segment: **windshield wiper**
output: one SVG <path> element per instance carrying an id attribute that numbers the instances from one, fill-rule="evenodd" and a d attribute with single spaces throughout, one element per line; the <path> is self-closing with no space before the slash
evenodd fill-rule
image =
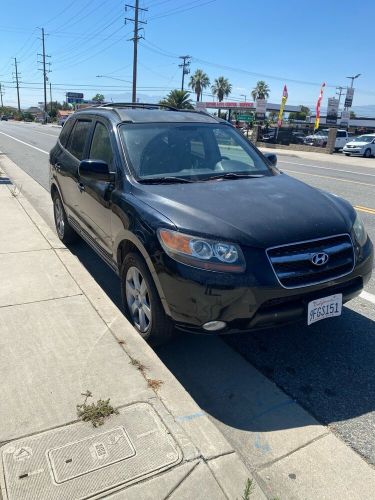
<path id="1" fill-rule="evenodd" d="M 190 183 L 195 181 L 188 179 L 180 177 L 169 176 L 165 176 L 163 177 L 147 178 L 139 179 L 138 181 L 139 183 L 148 184 L 159 184 L 178 183 Z"/>
<path id="2" fill-rule="evenodd" d="M 204 180 L 208 180 L 225 179 L 234 180 L 232 179 L 251 178 L 260 178 L 265 176 L 261 174 L 252 174 L 242 173 L 228 172 L 226 173 L 225 173 L 213 176 L 203 179 Z"/>

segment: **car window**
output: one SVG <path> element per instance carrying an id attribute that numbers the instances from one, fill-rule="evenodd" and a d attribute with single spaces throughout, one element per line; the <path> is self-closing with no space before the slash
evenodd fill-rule
<path id="1" fill-rule="evenodd" d="M 85 120 L 77 120 L 74 125 L 73 129 L 69 137 L 68 142 L 66 148 L 70 153 L 78 159 L 81 160 L 83 159 L 84 150 L 89 130 L 91 125 L 91 121 Z"/>
<path id="2" fill-rule="evenodd" d="M 99 160 L 105 161 L 111 167 L 113 160 L 113 154 L 110 139 L 109 133 L 105 125 L 97 121 L 95 128 L 91 144 L 89 158 Z"/>
<path id="3" fill-rule="evenodd" d="M 262 158 L 249 144 L 243 136 L 230 126 L 218 124 L 203 124 L 191 123 L 187 124 L 173 123 L 156 123 L 152 124 L 123 124 L 120 128 L 120 134 L 125 146 L 130 165 L 135 175 L 140 178 L 147 177 L 178 176 L 193 180 L 224 173 L 238 173 L 272 175 L 271 171 Z"/>
<path id="4" fill-rule="evenodd" d="M 66 121 L 60 134 L 59 139 L 60 143 L 65 147 L 70 133 L 72 129 L 74 122 L 75 121 L 71 119 Z"/>
<path id="5" fill-rule="evenodd" d="M 337 137 L 346 137 L 346 132 L 344 131 L 338 131 L 337 133 Z"/>

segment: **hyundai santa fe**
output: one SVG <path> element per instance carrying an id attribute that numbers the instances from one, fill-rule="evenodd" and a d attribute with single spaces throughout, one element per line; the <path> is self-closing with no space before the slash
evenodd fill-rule
<path id="1" fill-rule="evenodd" d="M 373 247 L 360 218 L 349 202 L 334 195 L 314 188 L 277 170 L 275 154 L 263 154 L 229 123 L 202 112 L 183 111 L 161 106 L 122 103 L 77 111 L 68 119 L 50 155 L 50 186 L 58 237 L 68 245 L 81 236 L 120 277 L 124 307 L 127 316 L 142 337 L 158 342 L 167 340 L 175 329 L 200 333 L 230 333 L 270 327 L 299 320 L 309 324 L 341 314 L 342 304 L 359 294 L 370 277 L 373 263 Z"/>

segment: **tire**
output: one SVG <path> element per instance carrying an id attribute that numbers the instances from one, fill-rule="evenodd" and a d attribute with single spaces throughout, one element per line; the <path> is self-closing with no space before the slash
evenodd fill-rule
<path id="1" fill-rule="evenodd" d="M 129 253 L 125 258 L 122 266 L 121 275 L 121 282 L 123 305 L 127 316 L 129 320 L 140 335 L 151 344 L 155 346 L 165 343 L 172 338 L 174 330 L 173 322 L 166 315 L 154 282 L 152 277 L 142 257 L 135 253 Z"/>
<path id="2" fill-rule="evenodd" d="M 67 219 L 65 210 L 59 194 L 55 193 L 53 197 L 54 218 L 55 222 L 56 231 L 59 238 L 65 245 L 69 245 L 75 242 L 79 239 L 79 236 L 70 225 Z"/>
<path id="3" fill-rule="evenodd" d="M 350 154 L 349 153 L 345 153 L 345 156 L 350 156 Z"/>
<path id="4" fill-rule="evenodd" d="M 371 156 L 371 149 L 369 148 L 367 148 L 364 152 L 363 156 L 366 158 L 370 158 Z"/>

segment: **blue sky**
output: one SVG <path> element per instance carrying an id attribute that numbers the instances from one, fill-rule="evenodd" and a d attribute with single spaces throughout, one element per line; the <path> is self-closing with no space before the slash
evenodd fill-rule
<path id="1" fill-rule="evenodd" d="M 171 89 L 181 87 L 180 55 L 192 55 L 191 70 L 203 68 L 212 80 L 223 74 L 233 84 L 232 99 L 242 99 L 241 94 L 245 94 L 250 100 L 250 91 L 259 79 L 265 79 L 271 89 L 270 102 L 280 102 L 284 82 L 288 87 L 290 104 L 315 106 L 321 81 L 327 83 L 323 103 L 335 93 L 335 85 L 348 85 L 347 76 L 362 73 L 355 86 L 354 106 L 375 105 L 375 67 L 372 56 L 374 35 L 375 1 L 353 2 L 341 0 L 267 0 L 263 2 L 248 0 L 140 0 L 140 6 L 149 8 L 140 18 L 147 21 L 139 50 L 138 94 L 149 96 L 163 96 Z M 133 16 L 132 10 L 125 11 L 124 2 L 119 0 L 63 0 L 51 2 L 44 0 L 14 0 L 3 5 L 0 20 L 0 81 L 5 88 L 4 103 L 16 105 L 16 93 L 12 79 L 12 58 L 17 57 L 22 84 L 20 93 L 22 108 L 43 100 L 42 74 L 37 68 L 37 52 L 41 53 L 40 31 L 36 28 L 44 26 L 46 33 L 46 51 L 50 56 L 53 99 L 62 100 L 66 91 L 81 91 L 90 99 L 97 91 L 114 98 L 128 92 L 131 86 L 133 44 L 128 40 L 132 35 L 132 24 L 124 24 L 124 18 Z M 108 75 L 97 79 L 96 75 Z M 207 94 L 206 100 L 213 99 Z"/>

